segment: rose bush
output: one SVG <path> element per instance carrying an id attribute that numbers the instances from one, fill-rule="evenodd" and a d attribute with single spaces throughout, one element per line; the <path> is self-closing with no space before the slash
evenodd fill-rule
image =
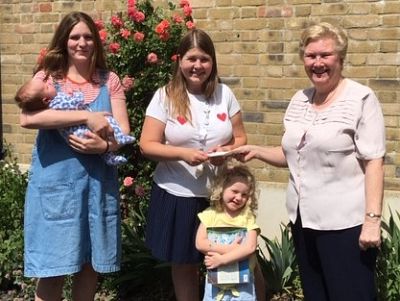
<path id="1" fill-rule="evenodd" d="M 128 163 L 119 167 L 120 181 L 121 204 L 123 221 L 123 261 L 122 270 L 116 282 L 119 286 L 120 294 L 125 295 L 149 289 L 154 291 L 154 285 L 159 277 L 159 282 L 170 283 L 168 267 L 162 265 L 158 267 L 159 262 L 150 256 L 144 245 L 145 217 L 147 208 L 153 172 L 155 163 L 143 158 L 139 151 L 138 142 L 144 118 L 145 110 L 154 92 L 169 81 L 177 57 L 176 50 L 182 37 L 187 30 L 195 27 L 192 18 L 192 9 L 188 0 L 181 0 L 175 4 L 169 1 L 167 7 L 155 7 L 152 1 L 148 0 L 139 1 L 128 0 L 125 11 L 114 14 L 109 21 L 96 20 L 96 24 L 106 51 L 108 67 L 119 75 L 125 90 L 127 98 L 127 106 L 132 132 L 137 139 L 134 144 L 125 146 L 121 151 L 128 159 Z M 155 300 L 160 300 L 160 296 L 156 296 Z"/>
<path id="2" fill-rule="evenodd" d="M 108 67 L 119 75 L 126 92 L 129 117 L 133 135 L 139 140 L 145 110 L 153 94 L 157 88 L 166 84 L 170 78 L 172 68 L 176 60 L 175 52 L 182 36 L 189 29 L 195 26 L 192 19 L 192 9 L 188 0 L 182 0 L 175 4 L 169 1 L 167 7 L 155 7 L 152 1 L 148 0 L 140 1 L 128 0 L 125 11 L 114 14 L 108 22 L 101 20 L 95 20 L 107 54 Z M 125 147 L 121 150 L 129 159 L 128 164 L 120 167 L 121 183 L 128 177 L 134 180 L 132 185 L 121 185 L 121 194 L 123 202 L 125 221 L 134 227 L 138 224 L 129 212 L 133 210 L 134 212 L 141 211 L 147 204 L 148 197 L 154 164 L 143 158 L 140 153 L 137 143 Z M 137 229 L 142 236 L 141 229 Z"/>

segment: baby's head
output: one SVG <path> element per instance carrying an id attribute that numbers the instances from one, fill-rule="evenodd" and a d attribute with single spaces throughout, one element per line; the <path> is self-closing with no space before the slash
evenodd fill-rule
<path id="1" fill-rule="evenodd" d="M 17 92 L 15 98 L 16 103 L 19 107 L 28 111 L 32 111 L 39 110 L 47 108 L 50 101 L 55 97 L 57 93 L 54 87 L 39 79 L 31 79 L 22 86 Z"/>
<path id="2" fill-rule="evenodd" d="M 254 215 L 255 215 L 257 208 L 256 183 L 255 178 L 248 167 L 241 163 L 233 163 L 233 161 L 229 161 L 223 166 L 221 171 L 213 182 L 210 200 L 211 206 L 220 212 L 224 211 L 226 206 L 229 206 L 230 198 L 237 198 L 233 195 L 239 195 L 238 199 L 233 201 L 234 203 L 232 207 L 233 209 L 242 210 L 247 204 Z"/>

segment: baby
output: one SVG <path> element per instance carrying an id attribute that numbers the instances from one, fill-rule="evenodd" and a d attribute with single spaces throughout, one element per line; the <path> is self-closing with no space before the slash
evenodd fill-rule
<path id="1" fill-rule="evenodd" d="M 84 98 L 82 92 L 74 92 L 70 95 L 62 92 L 57 92 L 56 88 L 52 85 L 50 85 L 39 79 L 31 79 L 20 88 L 17 92 L 15 99 L 19 107 L 28 111 L 34 111 L 49 108 L 57 110 L 90 110 L 89 105 L 84 103 Z M 135 137 L 124 134 L 117 122 L 112 116 L 105 116 L 113 130 L 114 134 L 114 137 L 118 144 L 123 145 L 135 142 Z M 58 129 L 66 140 L 70 134 L 72 134 L 84 138 L 86 132 L 90 129 L 85 125 L 79 125 L 66 128 Z M 102 155 L 105 161 L 109 165 L 119 165 L 127 162 L 127 159 L 122 156 L 114 154 L 113 152 L 107 152 Z"/>

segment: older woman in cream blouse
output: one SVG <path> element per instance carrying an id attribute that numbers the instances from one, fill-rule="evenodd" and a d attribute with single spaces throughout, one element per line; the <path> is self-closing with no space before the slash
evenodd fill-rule
<path id="1" fill-rule="evenodd" d="M 285 132 L 280 147 L 265 147 L 250 145 L 239 147 L 235 152 L 244 162 L 255 158 L 275 166 L 289 167 L 290 175 L 287 193 L 287 208 L 292 226 L 292 230 L 304 294 L 307 301 L 369 301 L 376 300 L 376 290 L 374 282 L 374 269 L 378 247 L 381 242 L 380 231 L 383 191 L 383 159 L 385 152 L 385 134 L 383 116 L 378 99 L 370 88 L 342 76 L 343 64 L 347 50 L 347 37 L 344 31 L 328 23 L 321 23 L 305 29 L 301 36 L 300 45 L 300 55 L 306 72 L 313 85 L 312 87 L 299 91 L 292 97 L 284 118 Z"/>

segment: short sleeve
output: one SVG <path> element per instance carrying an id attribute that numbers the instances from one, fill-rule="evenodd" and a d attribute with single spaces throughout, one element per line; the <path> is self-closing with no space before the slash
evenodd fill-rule
<path id="1" fill-rule="evenodd" d="M 227 92 L 222 94 L 226 95 L 228 102 L 228 113 L 231 118 L 240 111 L 240 105 L 236 97 L 233 92 L 228 86 L 224 85 L 223 84 L 223 89 Z"/>
<path id="2" fill-rule="evenodd" d="M 146 110 L 146 116 L 152 117 L 159 120 L 164 123 L 167 123 L 168 115 L 168 110 L 165 99 L 166 99 L 165 89 L 163 88 L 159 88 L 154 95 L 149 104 Z"/>
<path id="3" fill-rule="evenodd" d="M 210 207 L 199 213 L 198 214 L 198 218 L 199 218 L 201 223 L 207 227 L 209 227 L 215 219 L 216 213 L 213 209 Z"/>
<path id="4" fill-rule="evenodd" d="M 365 160 L 374 159 L 383 157 L 385 153 L 385 131 L 383 114 L 378 100 L 374 92 L 372 91 L 364 97 L 361 117 L 358 124 L 354 138 L 357 149 L 357 158 Z"/>
<path id="5" fill-rule="evenodd" d="M 112 100 L 117 100 L 117 101 L 122 99 L 123 101 L 125 98 L 125 93 L 123 89 L 123 87 L 119 78 L 118 75 L 113 72 L 110 72 L 108 79 L 107 86 L 108 86 L 110 95 Z"/>
<path id="6" fill-rule="evenodd" d="M 247 231 L 254 230 L 256 231 L 258 235 L 261 233 L 260 227 L 256 224 L 256 220 L 254 215 L 252 214 L 248 216 L 247 223 Z"/>

